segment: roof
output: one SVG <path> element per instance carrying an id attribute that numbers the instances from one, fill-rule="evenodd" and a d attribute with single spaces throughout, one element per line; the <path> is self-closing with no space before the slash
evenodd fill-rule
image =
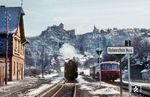
<path id="1" fill-rule="evenodd" d="M 104 63 L 108 64 L 106 63 L 114 64 L 118 64 L 119 65 L 121 63 L 114 61 L 103 61 L 105 62 L 101 62 L 101 64 L 106 64 Z"/>
<path id="2" fill-rule="evenodd" d="M 21 15 L 24 15 L 24 12 L 22 8 L 20 7 L 6 7 L 2 6 L 4 7 L 0 6 L 0 33 L 6 33 L 6 17 L 5 19 L 6 15 L 6 11 L 7 11 L 9 18 L 10 18 L 8 22 L 9 33 L 13 33 L 16 32 L 17 29 L 19 24 Z"/>
<path id="3" fill-rule="evenodd" d="M 100 63 L 101 64 L 108 64 L 109 66 L 109 62 L 111 64 L 115 64 L 120 65 L 120 63 L 115 61 L 105 61 Z M 97 66 L 99 66 L 98 62 L 97 64 L 90 67 L 91 68 Z"/>

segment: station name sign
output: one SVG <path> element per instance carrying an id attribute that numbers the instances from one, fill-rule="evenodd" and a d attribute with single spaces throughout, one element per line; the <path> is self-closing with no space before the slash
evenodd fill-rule
<path id="1" fill-rule="evenodd" d="M 134 52 L 134 48 L 132 47 L 107 47 L 107 54 L 133 54 Z"/>

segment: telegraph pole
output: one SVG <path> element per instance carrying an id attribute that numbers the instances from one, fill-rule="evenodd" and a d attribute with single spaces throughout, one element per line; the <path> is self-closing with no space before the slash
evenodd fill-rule
<path id="1" fill-rule="evenodd" d="M 44 70 L 45 58 L 45 49 L 43 45 L 42 59 L 42 64 L 41 68 L 42 74 L 42 78 L 44 78 Z"/>
<path id="2" fill-rule="evenodd" d="M 129 94 L 128 96 L 131 97 L 131 83 L 130 70 L 130 54 L 128 54 L 128 82 Z M 125 46 L 131 46 L 131 41 L 129 40 L 125 40 Z"/>
<path id="3" fill-rule="evenodd" d="M 120 96 L 122 97 L 122 70 L 121 59 L 121 55 L 119 55 L 120 59 L 119 57 L 120 61 Z"/>
<path id="4" fill-rule="evenodd" d="M 7 86 L 8 76 L 8 68 L 7 70 L 8 66 L 8 41 L 9 27 L 9 16 L 7 8 L 6 7 L 5 12 L 6 26 L 6 38 L 5 51 L 5 83 Z"/>
<path id="5" fill-rule="evenodd" d="M 130 70 L 130 54 L 128 54 L 128 76 L 129 88 L 129 97 L 131 97 L 131 83 Z"/>
<path id="6" fill-rule="evenodd" d="M 21 7 L 23 7 L 23 0 L 21 0 Z"/>

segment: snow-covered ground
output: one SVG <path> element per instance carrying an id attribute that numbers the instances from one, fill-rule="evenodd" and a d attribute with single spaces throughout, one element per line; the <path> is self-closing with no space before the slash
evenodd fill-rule
<path id="1" fill-rule="evenodd" d="M 84 77 L 80 75 L 79 75 L 77 79 L 75 80 L 77 80 L 79 84 L 90 83 L 82 78 Z"/>
<path id="2" fill-rule="evenodd" d="M 77 80 L 79 83 L 81 87 L 79 88 L 82 90 L 87 90 L 90 94 L 91 95 L 105 95 L 103 94 L 110 95 L 119 95 L 118 87 L 104 82 L 101 82 L 101 88 L 100 86 L 100 82 L 89 82 L 84 79 L 83 80 L 83 76 L 79 75 L 77 79 Z"/>
<path id="3" fill-rule="evenodd" d="M 119 92 L 119 88 L 118 86 L 114 86 L 114 85 L 103 82 L 101 82 L 101 86 L 100 88 L 100 83 L 99 81 L 95 82 L 90 82 L 84 79 L 83 76 L 79 75 L 77 79 L 78 83 L 79 82 L 78 84 L 80 85 L 80 89 L 86 91 L 88 91 L 89 94 L 94 96 L 95 94 L 95 96 L 98 95 L 116 95 L 116 97 L 119 97 L 120 91 Z M 54 75 L 48 75 L 44 77 L 47 78 L 52 78 L 51 84 L 44 84 L 39 87 L 40 88 L 28 90 L 30 91 L 23 97 L 33 97 L 45 89 L 49 88 L 50 87 L 55 83 L 56 83 L 62 79 L 63 79 L 63 76 L 59 77 L 53 77 L 58 75 L 57 74 L 52 74 Z M 150 83 L 142 83 L 132 82 L 132 84 L 136 85 L 140 86 L 139 85 L 143 86 L 150 87 Z M 85 73 L 83 74 L 89 75 L 89 71 L 88 69 L 84 70 L 86 69 L 79 69 L 79 71 L 83 71 Z M 127 81 L 123 81 L 124 83 L 128 83 Z M 128 93 L 123 94 L 126 95 L 128 95 Z"/>
<path id="4" fill-rule="evenodd" d="M 18 96 L 23 97 L 34 97 L 40 93 L 44 90 L 52 86 L 52 84 L 44 84 L 39 87 L 40 88 L 34 89 L 30 89 L 28 93 L 24 94 L 21 94 Z"/>
<path id="5" fill-rule="evenodd" d="M 50 84 L 44 84 L 40 85 L 40 87 L 28 90 L 26 93 L 22 94 L 20 92 L 19 97 L 34 97 L 41 92 L 46 89 L 50 87 L 54 84 L 61 80 L 62 79 L 64 78 L 60 75 L 62 74 L 54 73 L 52 74 L 44 75 L 44 78 L 41 79 L 43 79 L 47 80 L 45 79 L 51 80 Z M 40 78 L 30 77 L 25 77 L 25 79 L 23 80 L 14 81 L 8 82 L 8 85 L 1 86 L 0 89 L 0 97 L 3 93 L 12 92 L 10 91 L 15 91 L 21 87 L 29 86 L 29 85 L 33 86 L 32 85 L 37 83 L 39 79 Z M 39 77 L 42 77 L 40 74 Z"/>
<path id="6" fill-rule="evenodd" d="M 118 86 L 114 86 L 114 85 L 103 82 L 101 82 L 101 86 L 100 87 L 100 83 L 99 81 L 95 82 L 90 81 L 90 83 L 86 78 L 85 80 L 85 76 L 79 75 L 77 79 L 78 83 L 78 84 L 80 87 L 81 92 L 84 91 L 86 91 L 87 95 L 91 95 L 89 96 L 87 97 L 95 96 L 93 97 L 100 95 L 117 95 L 112 97 L 119 97 L 118 95 L 120 94 L 119 89 L 119 87 Z M 34 97 L 40 93 L 41 92 L 48 88 L 52 87 L 53 85 L 57 83 L 64 78 L 63 76 L 63 72 L 62 74 L 52 73 L 54 74 L 44 75 L 44 79 L 50 79 L 50 83 L 49 84 L 47 83 L 43 84 L 36 88 L 31 89 L 30 88 L 27 92 L 18 94 L 19 96 L 20 97 Z M 7 92 L 8 92 L 12 89 L 20 86 L 24 86 L 28 84 L 33 85 L 33 83 L 37 83 L 38 82 L 38 78 L 28 77 L 27 76 L 24 80 L 20 81 L 16 81 L 8 82 L 8 85 L 7 85 L 0 87 L 0 93 Z M 145 86 L 149 86 L 150 88 L 150 84 L 148 83 L 138 83 L 137 82 L 133 83 L 133 84 Z M 85 73 L 83 74 L 89 75 L 89 69 L 79 69 L 79 72 L 83 71 Z M 127 83 L 127 81 L 124 81 L 124 83 Z M 64 69 L 62 68 L 61 68 L 62 70 Z M 38 76 L 41 77 L 41 76 L 42 75 Z M 83 96 L 86 97 L 88 96 Z"/>
<path id="7" fill-rule="evenodd" d="M 43 84 L 39 87 L 34 89 L 30 89 L 28 93 L 21 95 L 19 96 L 22 97 L 34 97 L 43 91 L 51 87 L 55 84 L 59 82 L 59 81 L 63 79 L 62 75 L 60 78 L 60 76 L 58 77 L 53 78 L 53 76 L 51 75 L 47 75 L 47 78 L 50 78 L 50 76 L 52 80 L 50 84 Z M 57 73 L 56 75 L 58 75 Z M 54 75 L 55 75 L 55 74 L 54 73 Z"/>
<path id="8" fill-rule="evenodd" d="M 78 73 L 82 72 L 86 75 L 90 75 L 90 69 L 78 68 Z"/>
<path id="9" fill-rule="evenodd" d="M 54 73 L 45 75 L 44 76 L 45 79 L 49 79 L 55 76 L 58 76 L 58 73 Z M 40 78 L 42 78 L 42 75 L 39 75 Z"/>
<path id="10" fill-rule="evenodd" d="M 20 80 L 8 82 L 8 84 L 0 87 L 0 91 L 1 93 L 5 92 L 9 92 L 16 88 L 17 87 L 22 87 L 28 85 L 26 84 L 31 84 L 37 82 L 38 80 L 38 78 L 34 78 L 28 77 L 23 80 Z"/>

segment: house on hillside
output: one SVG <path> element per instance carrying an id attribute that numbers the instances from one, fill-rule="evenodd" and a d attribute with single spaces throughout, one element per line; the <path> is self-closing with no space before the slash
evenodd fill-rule
<path id="1" fill-rule="evenodd" d="M 24 52 L 25 48 L 24 48 L 26 41 L 24 29 L 24 26 L 23 17 L 25 14 L 22 8 L 20 7 L 10 7 L 0 6 L 0 69 L 2 69 L 0 73 L 0 80 L 1 80 L 5 79 L 1 77 L 5 77 L 5 65 L 6 47 L 8 47 L 8 51 L 7 72 L 7 76 L 8 80 L 12 81 L 13 80 L 20 80 L 24 78 L 24 62 L 25 54 Z M 8 42 L 8 46 L 6 46 L 6 39 Z M 8 18 L 5 17 L 8 16 Z M 0 81 L 0 82 L 4 82 L 2 81 Z M 7 23 L 6 21 L 7 18 Z"/>

